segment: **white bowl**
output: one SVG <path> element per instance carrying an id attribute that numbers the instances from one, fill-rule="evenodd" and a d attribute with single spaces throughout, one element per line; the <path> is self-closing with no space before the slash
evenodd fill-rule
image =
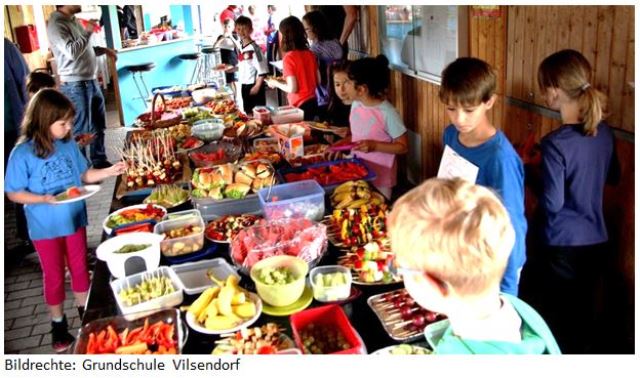
<path id="1" fill-rule="evenodd" d="M 256 314 L 251 318 L 246 320 L 242 323 L 233 328 L 222 330 L 210 330 L 206 328 L 197 322 L 193 313 L 187 312 L 185 317 L 188 325 L 194 330 L 200 333 L 205 334 L 217 335 L 222 334 L 231 333 L 250 326 L 258 320 L 262 313 L 262 302 L 259 296 L 253 293 L 249 292 L 248 295 L 248 300 L 252 301 L 256 306 Z"/>
<path id="2" fill-rule="evenodd" d="M 145 267 L 146 271 L 151 271 L 158 268 L 160 260 L 160 242 L 164 239 L 164 235 L 158 235 L 153 233 L 142 232 L 138 233 L 128 233 L 117 236 L 107 240 L 97 247 L 96 254 L 99 259 L 106 262 L 111 273 L 114 277 L 119 278 L 126 277 L 125 268 L 125 262 L 130 258 L 135 256 L 143 259 L 145 263 Z M 151 244 L 149 247 L 140 251 L 128 253 L 114 253 L 126 244 Z"/>
<path id="3" fill-rule="evenodd" d="M 192 135 L 197 138 L 207 143 L 212 142 L 218 140 L 222 138 L 225 127 L 220 121 L 213 119 L 207 119 L 195 122 L 192 127 Z"/>
<path id="4" fill-rule="evenodd" d="M 103 229 L 108 237 L 111 233 L 113 229 L 108 227 L 107 224 L 109 218 L 122 212 L 127 210 L 138 209 L 142 209 L 147 207 L 149 205 L 145 204 L 140 204 L 136 205 L 130 206 L 117 210 L 110 214 L 104 219 L 103 224 Z M 166 217 L 167 212 L 166 208 L 154 204 L 152 206 L 163 211 Z M 159 222 L 163 219 L 161 219 L 156 222 Z"/>

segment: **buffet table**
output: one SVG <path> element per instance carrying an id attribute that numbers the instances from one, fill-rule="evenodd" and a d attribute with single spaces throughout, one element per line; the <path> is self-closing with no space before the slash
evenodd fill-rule
<path id="1" fill-rule="evenodd" d="M 401 288 L 402 283 L 385 285 L 365 286 L 352 284 L 363 293 L 351 301 L 341 305 L 353 326 L 361 337 L 369 353 L 390 345 L 398 344 L 398 342 L 389 337 L 378 319 L 367 303 L 367 299 L 373 295 Z M 117 315 L 119 311 L 114 295 L 109 284 L 112 278 L 106 263 L 97 259 L 94 272 L 85 314 L 83 321 L 83 325 L 100 318 Z M 186 354 L 209 354 L 216 346 L 215 342 L 220 336 L 202 334 L 190 328 L 187 340 L 182 352 Z M 280 317 L 267 315 L 263 313 L 252 326 L 260 326 L 270 322 L 274 322 L 284 329 L 286 334 L 293 338 L 288 315 Z M 116 199 L 115 192 L 111 208 L 112 212 L 121 208 L 132 205 L 141 203 L 145 196 L 125 197 L 120 200 Z M 335 264 L 339 251 L 329 243 L 328 250 L 318 265 Z M 213 258 L 221 257 L 231 263 L 231 258 L 226 245 L 221 245 Z M 255 292 L 254 284 L 250 277 L 241 274 L 240 285 L 249 290 Z M 192 204 L 188 202 L 175 208 L 170 209 L 170 213 L 190 209 Z M 185 294 L 182 306 L 190 305 L 198 296 Z M 325 305 L 314 300 L 308 308 Z M 212 243 L 206 239 L 204 249 L 209 248 Z M 182 321 L 186 325 L 185 312 L 181 312 Z M 168 265 L 163 256 L 160 265 Z M 117 187 L 121 178 L 118 178 Z"/>

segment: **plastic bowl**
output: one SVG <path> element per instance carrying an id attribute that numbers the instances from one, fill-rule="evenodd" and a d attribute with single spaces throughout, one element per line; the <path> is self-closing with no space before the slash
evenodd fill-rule
<path id="1" fill-rule="evenodd" d="M 328 265 L 314 268 L 311 270 L 309 275 L 314 297 L 317 301 L 326 302 L 339 301 L 348 298 L 351 292 L 352 277 L 349 269 L 345 267 L 337 265 Z M 339 273 L 343 273 L 346 282 L 342 283 L 338 283 L 334 285 L 326 286 L 322 283 L 316 281 L 319 274 L 325 275 Z"/>
<path id="2" fill-rule="evenodd" d="M 219 120 L 213 119 L 205 119 L 194 123 L 192 129 L 192 135 L 201 140 L 207 143 L 212 142 L 218 140 L 222 138 L 225 127 Z"/>
<path id="3" fill-rule="evenodd" d="M 308 264 L 303 260 L 297 257 L 285 255 L 273 256 L 257 262 L 252 268 L 250 272 L 250 276 L 255 283 L 257 292 L 261 299 L 272 306 L 278 307 L 287 306 L 298 300 L 301 296 L 305 287 L 305 277 L 309 269 Z M 268 285 L 262 282 L 259 278 L 260 271 L 265 268 L 277 268 L 280 267 L 285 267 L 296 277 L 291 283 L 280 285 Z"/>
<path id="4" fill-rule="evenodd" d="M 119 278 L 126 277 L 126 270 L 125 268 L 127 260 L 134 257 L 143 258 L 146 271 L 151 271 L 158 268 L 160 260 L 160 245 L 164 236 L 145 232 L 139 233 L 129 233 L 116 236 L 107 240 L 98 246 L 96 252 L 98 258 L 106 262 L 110 272 L 114 277 Z M 149 247 L 136 252 L 124 253 L 114 253 L 126 244 L 148 244 Z"/>
<path id="5" fill-rule="evenodd" d="M 237 161 L 240 157 L 242 153 L 242 145 L 223 142 L 213 142 L 190 152 L 189 156 L 196 167 L 205 167 L 223 164 L 225 163 Z M 197 158 L 199 153 L 214 153 L 219 151 L 224 149 L 224 157 L 220 160 L 201 160 Z"/>

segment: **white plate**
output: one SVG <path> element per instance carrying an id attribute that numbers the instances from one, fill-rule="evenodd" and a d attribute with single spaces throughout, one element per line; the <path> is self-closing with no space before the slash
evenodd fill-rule
<path id="1" fill-rule="evenodd" d="M 70 203 L 86 199 L 94 195 L 101 189 L 100 185 L 87 185 L 78 187 L 83 194 L 77 197 L 72 198 L 58 201 L 58 199 L 54 204 L 63 204 Z M 59 193 L 56 197 L 60 195 L 63 193 Z M 66 189 L 65 191 L 64 193 L 66 193 Z"/>
<path id="2" fill-rule="evenodd" d="M 391 351 L 400 346 L 398 345 L 393 345 L 391 346 L 385 347 L 380 349 L 373 352 L 372 355 L 394 355 Z M 416 355 L 415 351 L 419 350 L 425 352 L 421 354 L 427 355 L 433 353 L 433 352 L 427 348 L 415 345 L 407 344 L 405 344 L 410 346 L 412 350 L 411 356 L 412 355 Z M 396 354 L 399 355 L 403 355 L 401 354 Z"/>
<path id="3" fill-rule="evenodd" d="M 260 316 L 262 312 L 262 302 L 258 295 L 254 293 L 247 292 L 249 299 L 256 304 L 256 315 L 252 318 L 248 320 L 233 328 L 222 330 L 209 330 L 199 324 L 195 318 L 194 314 L 190 312 L 186 312 L 186 320 L 188 325 L 194 330 L 201 333 L 206 334 L 210 334 L 215 335 L 228 333 L 236 331 L 249 326 L 256 322 Z"/>
<path id="4" fill-rule="evenodd" d="M 127 210 L 138 209 L 143 209 L 147 207 L 149 205 L 145 204 L 138 204 L 140 205 L 135 205 L 126 207 L 113 212 L 106 217 L 103 222 L 103 229 L 107 235 L 110 235 L 112 231 L 112 228 L 109 228 L 107 225 L 109 218 L 122 212 Z M 151 204 L 153 207 L 159 209 L 163 211 L 165 216 L 166 216 L 167 212 L 166 208 L 163 207 L 158 205 L 152 204 Z M 156 222 L 159 222 L 163 219 L 161 219 Z"/>

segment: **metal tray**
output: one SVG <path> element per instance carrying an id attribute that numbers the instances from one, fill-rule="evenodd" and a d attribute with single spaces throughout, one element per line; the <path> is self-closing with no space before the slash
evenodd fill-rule
<path id="1" fill-rule="evenodd" d="M 402 342 L 409 342 L 417 340 L 424 337 L 423 331 L 409 330 L 403 327 L 396 329 L 392 328 L 396 321 L 390 323 L 386 315 L 379 307 L 377 303 L 386 293 L 406 293 L 406 289 L 399 289 L 392 291 L 372 296 L 367 299 L 367 303 L 374 313 L 375 313 L 388 335 L 394 340 Z M 403 321 L 401 318 L 399 321 Z"/>

